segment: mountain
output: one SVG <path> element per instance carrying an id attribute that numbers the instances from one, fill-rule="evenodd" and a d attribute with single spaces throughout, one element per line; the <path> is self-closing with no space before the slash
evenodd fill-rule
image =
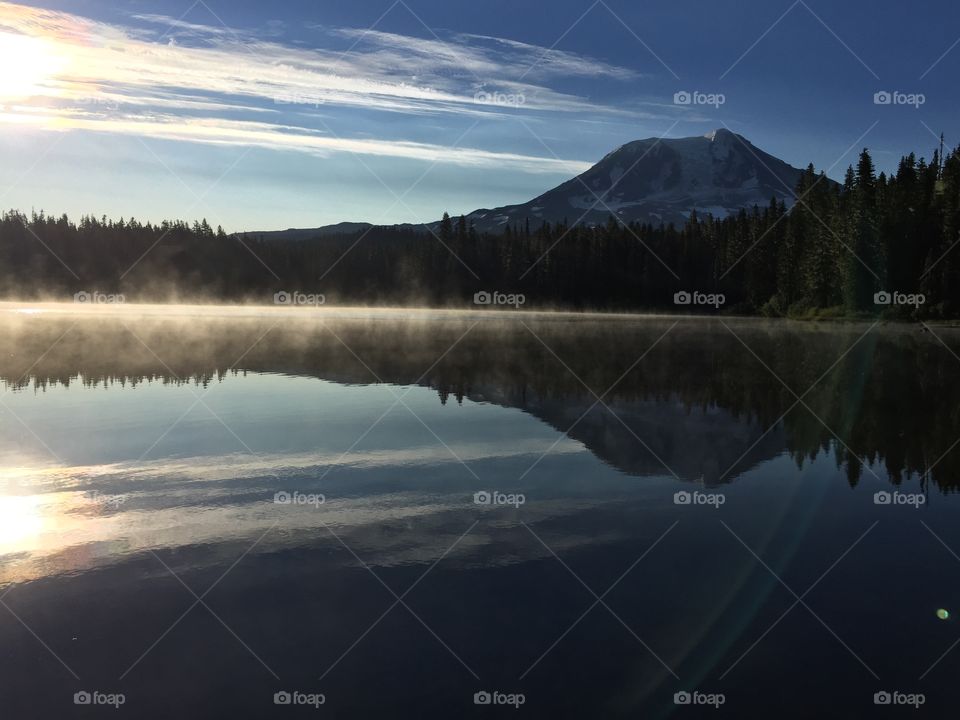
<path id="1" fill-rule="evenodd" d="M 649 138 L 628 143 L 611 152 L 582 174 L 525 203 L 475 211 L 465 217 L 481 232 L 499 233 L 509 224 L 523 225 L 528 219 L 534 228 L 543 222 L 594 225 L 605 223 L 613 212 L 623 222 L 683 224 L 694 208 L 701 217 L 707 214 L 720 218 L 755 205 L 766 206 L 773 196 L 790 205 L 793 191 L 802 171 L 757 148 L 744 137 L 725 129 L 717 129 L 703 136 L 674 139 Z M 350 233 L 369 228 L 369 223 L 341 223 L 320 228 L 257 233 L 251 235 L 297 239 Z M 436 221 L 428 224 L 433 229 Z"/>
<path id="2" fill-rule="evenodd" d="M 704 136 L 673 139 L 652 138 L 630 142 L 611 152 L 587 171 L 526 203 L 476 211 L 467 216 L 479 230 L 495 231 L 509 223 L 523 223 L 528 217 L 533 227 L 544 221 L 592 225 L 603 224 L 613 212 L 624 222 L 667 223 L 683 224 L 694 208 L 702 216 L 708 213 L 720 218 L 754 204 L 764 207 L 774 195 L 788 204 L 802 171 L 755 147 L 743 137 L 721 128 Z"/>
<path id="3" fill-rule="evenodd" d="M 336 235 L 345 235 L 363 232 L 374 226 L 370 223 L 364 222 L 342 222 L 336 224 L 313 228 L 290 228 L 285 230 L 267 231 L 256 231 L 241 234 L 246 236 L 270 240 L 303 240 Z"/>

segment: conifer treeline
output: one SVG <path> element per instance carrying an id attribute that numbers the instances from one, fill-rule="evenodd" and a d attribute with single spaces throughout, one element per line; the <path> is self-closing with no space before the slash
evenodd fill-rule
<path id="1" fill-rule="evenodd" d="M 0 294 L 6 297 L 47 297 L 69 299 L 78 291 L 124 294 L 128 302 L 179 298 L 269 302 L 278 290 L 325 294 L 328 303 L 422 303 L 441 306 L 467 306 L 479 290 L 525 294 L 528 307 L 549 306 L 585 309 L 674 309 L 674 293 L 681 290 L 724 294 L 726 311 L 775 315 L 895 313 L 925 317 L 958 317 L 960 309 L 960 229 L 960 148 L 941 159 L 936 151 L 930 164 L 912 154 L 902 158 L 894 175 L 877 174 L 866 149 L 839 185 L 809 166 L 798 183 L 795 205 L 789 210 L 777 200 L 721 220 L 692 216 L 686 226 L 609 223 L 593 228 L 555 224 L 506 226 L 501 234 L 478 233 L 464 220 L 445 217 L 430 233 L 406 228 L 376 228 L 368 232 L 298 241 L 226 234 L 204 222 L 145 223 L 84 217 L 77 223 L 39 213 L 29 216 L 12 211 L 0 216 Z M 883 291 L 925 295 L 921 306 L 877 306 L 873 294 Z"/>

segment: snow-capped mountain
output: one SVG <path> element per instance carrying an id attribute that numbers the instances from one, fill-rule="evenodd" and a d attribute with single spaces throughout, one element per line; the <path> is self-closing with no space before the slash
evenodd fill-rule
<path id="1" fill-rule="evenodd" d="M 757 148 L 742 136 L 725 129 L 717 129 L 703 136 L 674 139 L 649 138 L 628 143 L 609 153 L 587 171 L 525 203 L 475 211 L 466 216 L 480 232 L 501 233 L 508 224 L 523 225 L 528 219 L 533 229 L 543 222 L 594 225 L 605 223 L 612 213 L 625 222 L 667 223 L 684 224 L 693 209 L 702 217 L 709 213 L 718 218 L 755 205 L 766 206 L 774 196 L 790 206 L 794 189 L 802 171 Z M 294 229 L 248 234 L 260 237 L 278 239 L 304 239 L 365 231 L 372 226 L 368 223 L 341 223 L 313 229 Z M 423 230 L 422 225 L 394 226 Z M 427 223 L 434 230 L 439 221 Z"/>
<path id="2" fill-rule="evenodd" d="M 715 217 L 723 217 L 742 208 L 768 205 L 773 195 L 790 205 L 793 190 L 802 171 L 757 148 L 741 136 L 725 129 L 718 129 L 703 136 L 674 139 L 652 138 L 630 142 L 609 153 L 589 170 L 526 203 L 476 211 L 467 216 L 479 230 L 495 232 L 509 223 L 524 223 L 528 217 L 532 228 L 544 221 L 592 225 L 604 223 L 612 213 L 626 222 L 683 223 L 694 208 L 700 216 L 710 213 Z"/>

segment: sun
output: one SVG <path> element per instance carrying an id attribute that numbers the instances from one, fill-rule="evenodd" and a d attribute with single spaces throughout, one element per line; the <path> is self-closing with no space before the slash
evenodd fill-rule
<path id="1" fill-rule="evenodd" d="M 37 96 L 47 96 L 57 94 L 56 88 L 50 83 L 65 64 L 65 59 L 57 53 L 54 44 L 46 40 L 8 32 L 0 32 L 0 67 L 4 68 L 0 76 L 0 102 L 12 100 L 22 100 Z"/>

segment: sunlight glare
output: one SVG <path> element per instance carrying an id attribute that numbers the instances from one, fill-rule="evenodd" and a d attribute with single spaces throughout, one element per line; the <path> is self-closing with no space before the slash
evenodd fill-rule
<path id="1" fill-rule="evenodd" d="M 56 95 L 56 90 L 48 85 L 65 63 L 65 59 L 57 53 L 52 43 L 45 40 L 7 32 L 0 32 L 0 66 L 5 70 L 0 76 L 0 101 L 30 98 L 39 95 Z"/>
<path id="2" fill-rule="evenodd" d="M 45 524 L 41 508 L 40 498 L 34 495 L 25 496 L 0 496 L 0 555 L 21 550 L 27 542 L 41 534 Z"/>

